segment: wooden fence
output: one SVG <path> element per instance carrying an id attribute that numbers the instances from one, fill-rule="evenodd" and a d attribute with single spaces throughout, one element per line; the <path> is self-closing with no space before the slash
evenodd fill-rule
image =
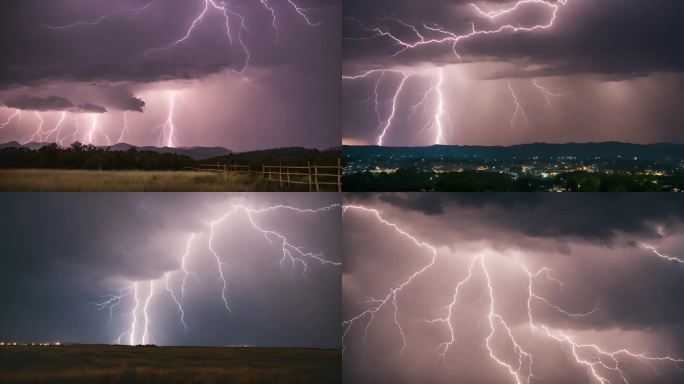
<path id="1" fill-rule="evenodd" d="M 278 182 L 281 188 L 287 185 L 308 185 L 308 190 L 317 192 L 326 187 L 335 187 L 337 191 L 342 192 L 342 186 L 341 179 L 342 169 L 340 159 L 338 159 L 336 166 L 309 164 L 302 166 L 274 165 L 262 165 L 261 171 L 253 170 L 248 166 L 233 164 L 202 164 L 197 167 L 189 167 L 184 169 L 202 172 L 210 172 L 221 173 L 226 175 L 245 174 L 251 174 L 260 175 L 270 182 Z"/>

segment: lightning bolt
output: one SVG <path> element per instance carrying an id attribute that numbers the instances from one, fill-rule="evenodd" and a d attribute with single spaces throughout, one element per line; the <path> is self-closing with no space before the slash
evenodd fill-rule
<path id="1" fill-rule="evenodd" d="M 126 7 L 121 7 L 113 13 L 103 15 L 93 20 L 89 21 L 83 20 L 74 22 L 70 24 L 62 25 L 43 25 L 47 28 L 53 30 L 66 30 L 81 27 L 95 26 L 98 25 L 104 21 L 114 17 L 129 13 L 129 14 L 136 13 L 146 10 L 153 4 L 153 0 L 141 7 L 134 8 Z"/>
<path id="2" fill-rule="evenodd" d="M 313 22 L 308 15 L 308 13 L 312 11 L 311 10 L 310 8 L 304 8 L 300 7 L 292 0 L 288 0 L 288 2 L 296 12 L 298 14 L 304 19 L 309 26 L 317 26 L 321 24 L 321 22 Z"/>
<path id="3" fill-rule="evenodd" d="M 96 132 L 101 134 L 106 140 L 108 146 L 112 145 L 111 139 L 105 131 L 100 129 L 99 118 L 97 114 L 93 114 L 91 117 L 91 129 L 89 132 L 89 138 L 91 145 L 92 143 L 92 136 L 93 132 Z"/>
<path id="4" fill-rule="evenodd" d="M 148 293 L 143 309 L 144 323 L 144 331 L 142 337 L 142 344 L 145 345 L 150 343 L 151 337 L 149 327 L 150 319 L 148 311 L 151 300 L 154 294 L 154 281 L 149 281 L 149 288 Z"/>
<path id="5" fill-rule="evenodd" d="M 129 345 L 135 345 L 136 339 L 135 340 L 136 333 L 136 329 L 138 320 L 137 318 L 137 314 L 140 304 L 138 296 L 138 282 L 133 283 L 134 299 L 135 305 L 131 313 L 132 319 L 130 329 L 130 340 Z"/>
<path id="6" fill-rule="evenodd" d="M 654 247 L 650 245 L 645 244 L 641 244 L 641 247 L 650 251 L 658 257 L 667 261 L 677 263 L 684 264 L 684 260 L 676 257 L 671 257 L 661 253 Z"/>
<path id="7" fill-rule="evenodd" d="M 532 83 L 544 96 L 546 102 L 548 106 L 552 105 L 551 100 L 552 97 L 561 97 L 565 95 L 565 93 L 558 93 L 554 92 L 540 84 L 538 80 L 537 79 L 533 79 Z"/>
<path id="8" fill-rule="evenodd" d="M 25 142 L 22 144 L 27 144 L 31 142 L 34 142 L 34 140 L 42 141 L 41 136 L 43 132 L 44 124 L 45 123 L 43 118 L 40 112 L 36 111 L 34 113 L 39 122 L 37 128 L 29 139 Z"/>
<path id="9" fill-rule="evenodd" d="M 524 119 L 526 125 L 529 126 L 529 120 L 526 113 L 524 109 L 521 105 L 519 101 L 515 91 L 510 82 L 507 83 L 507 84 L 514 102 L 515 106 L 515 110 L 510 123 L 512 128 L 514 128 L 516 120 L 520 117 Z"/>
<path id="10" fill-rule="evenodd" d="M 123 112 L 123 123 L 122 130 L 120 136 L 117 141 L 117 143 L 123 143 L 126 135 L 129 129 L 129 125 L 127 117 L 128 111 Z"/>
<path id="11" fill-rule="evenodd" d="M 12 121 L 14 119 L 20 116 L 21 112 L 21 110 L 15 110 L 15 111 L 5 122 L 1 123 L 0 124 L 0 129 L 3 129 L 9 125 Z"/>
<path id="12" fill-rule="evenodd" d="M 106 297 L 103 301 L 97 302 L 92 302 L 98 310 L 108 310 L 110 323 L 113 315 L 114 308 L 121 304 L 121 300 L 131 295 L 134 291 L 131 289 L 125 289 L 127 290 L 122 290 L 116 295 L 110 295 Z"/>
<path id="13" fill-rule="evenodd" d="M 176 106 L 176 91 L 170 91 L 168 95 L 169 103 L 169 108 L 166 120 L 154 129 L 161 131 L 158 137 L 158 145 L 172 148 L 176 146 L 175 132 L 176 130 L 174 122 L 174 117 Z"/>
<path id="14" fill-rule="evenodd" d="M 55 142 L 59 143 L 60 142 L 59 137 L 60 136 L 63 125 L 66 118 L 67 113 L 68 112 L 64 111 L 60 114 L 60 118 L 53 129 L 47 132 L 45 138 L 41 140 L 44 141 L 48 141 L 50 136 L 54 134 L 55 136 Z"/>
<path id="15" fill-rule="evenodd" d="M 502 370 L 516 384 L 530 383 L 543 380 L 535 371 L 535 355 L 525 344 L 498 307 L 496 280 L 490 270 L 491 254 L 481 253 L 472 258 L 464 276 L 456 280 L 450 301 L 445 307 L 445 316 L 423 320 L 430 326 L 438 325 L 445 328 L 447 335 L 444 341 L 437 345 L 436 354 L 446 367 L 449 352 L 457 342 L 457 331 L 454 324 L 459 316 L 458 307 L 462 299 L 460 294 L 466 285 L 475 284 L 481 279 L 488 298 L 487 315 L 488 332 L 483 342 L 490 360 Z M 551 274 L 551 270 L 546 266 L 533 273 L 524 263 L 518 263 L 517 268 L 527 282 L 527 328 L 531 334 L 554 342 L 564 350 L 571 361 L 585 369 L 591 381 L 601 384 L 610 384 L 615 377 L 625 384 L 629 384 L 628 375 L 622 366 L 627 359 L 649 363 L 659 362 L 677 365 L 684 364 L 684 359 L 668 356 L 653 356 L 624 349 L 611 351 L 594 344 L 584 344 L 578 342 L 561 330 L 556 330 L 533 317 L 535 305 L 542 305 L 570 319 L 580 320 L 590 316 L 600 309 L 598 305 L 584 313 L 572 313 L 555 304 L 535 290 L 535 282 L 541 278 L 557 284 L 562 293 L 563 283 Z M 385 296 L 378 298 L 371 298 L 367 301 L 368 307 L 356 313 L 342 323 L 343 331 L 342 341 L 344 354 L 346 340 L 355 328 L 363 328 L 362 341 L 366 345 L 369 331 L 376 317 L 383 311 L 390 311 L 394 327 L 402 340 L 401 355 L 407 347 L 406 333 L 400 314 L 400 296 L 417 278 L 436 266 L 438 256 L 437 247 L 419 239 L 398 225 L 384 218 L 380 210 L 356 205 L 344 205 L 343 217 L 349 210 L 374 217 L 377 222 L 400 236 L 409 240 L 420 249 L 427 251 L 429 258 L 406 277 L 392 283 Z"/>
<path id="16" fill-rule="evenodd" d="M 395 49 L 391 56 L 398 56 L 406 52 L 428 46 L 448 45 L 457 59 L 461 62 L 461 56 L 458 51 L 458 47 L 462 42 L 483 36 L 510 33 L 526 33 L 552 28 L 562 7 L 566 5 L 569 0 L 552 1 L 548 0 L 519 0 L 510 6 L 496 10 L 486 11 L 474 3 L 470 4 L 476 18 L 484 18 L 490 23 L 496 23 L 501 16 L 513 14 L 525 6 L 533 6 L 547 9 L 549 13 L 547 21 L 542 23 L 526 26 L 507 24 L 500 25 L 491 29 L 478 29 L 473 22 L 470 30 L 464 33 L 458 33 L 435 24 L 422 23 L 418 26 L 394 17 L 385 16 L 380 19 L 380 24 L 373 26 L 365 25 L 361 20 L 354 18 L 347 19 L 359 25 L 363 34 L 359 36 L 345 37 L 344 40 L 353 41 L 359 41 L 379 39 L 388 41 Z M 444 124 L 445 104 L 443 91 L 444 73 L 443 67 L 433 69 L 432 77 L 436 78 L 438 99 L 433 115 L 425 125 L 437 131 L 433 144 L 444 144 L 445 140 Z M 515 126 L 515 121 L 522 118 L 529 125 L 528 117 L 509 82 L 509 90 L 513 97 L 516 107 L 511 124 Z M 343 80 L 356 80 L 365 78 L 372 73 L 394 71 L 390 69 L 375 69 L 356 75 L 344 75 Z M 390 119 L 383 121 L 380 135 L 376 141 L 376 145 L 383 145 L 385 134 L 394 122 Z M 394 102 L 391 117 L 395 117 L 397 107 L 396 101 L 404 85 L 403 81 L 394 92 Z M 534 82 L 535 86 L 543 92 L 549 104 L 548 96 L 557 96 Z M 401 33 L 394 32 L 395 29 L 401 30 Z"/>
<path id="17" fill-rule="evenodd" d="M 237 39 L 245 56 L 245 60 L 241 68 L 234 72 L 242 73 L 247 69 L 251 57 L 251 53 L 242 37 L 243 30 L 245 29 L 245 17 L 235 9 L 229 7 L 229 3 L 224 2 L 220 3 L 214 0 L 204 0 L 204 4 L 198 15 L 192 21 L 183 35 L 165 46 L 149 49 L 144 53 L 149 54 L 157 51 L 175 48 L 191 39 L 195 31 L 203 21 L 206 15 L 211 11 L 217 12 L 224 18 L 225 26 L 225 37 L 230 46 L 232 46 L 234 37 L 233 32 L 231 27 L 233 19 L 239 20 L 239 27 L 237 33 Z M 277 16 L 276 11 L 269 0 L 259 0 L 260 5 L 270 14 L 272 26 L 278 41 L 280 34 L 277 25 Z M 293 0 L 288 0 L 288 3 L 297 14 L 310 26 L 316 26 L 320 24 L 312 21 L 308 15 L 311 10 L 306 8 L 299 7 Z"/>
<path id="18" fill-rule="evenodd" d="M 228 281 L 225 269 L 226 263 L 214 246 L 215 238 L 219 236 L 220 226 L 229 219 L 238 220 L 242 218 L 250 228 L 263 235 L 265 241 L 278 246 L 281 252 L 279 263 L 282 268 L 288 262 L 295 268 L 300 268 L 304 277 L 314 264 L 335 268 L 340 267 L 342 263 L 327 259 L 322 253 L 309 252 L 303 246 L 293 243 L 283 232 L 268 228 L 259 222 L 261 216 L 277 211 L 285 211 L 302 215 L 322 214 L 339 210 L 341 205 L 335 204 L 315 209 L 303 209 L 286 205 L 275 205 L 263 208 L 255 208 L 240 204 L 235 204 L 222 216 L 208 223 L 207 246 L 213 259 L 217 264 L 217 271 L 222 285 L 220 297 L 227 311 L 231 311 L 228 296 Z M 163 283 L 165 290 L 173 301 L 180 315 L 179 321 L 187 333 L 189 328 L 185 318 L 186 312 L 184 306 L 190 276 L 199 279 L 196 273 L 188 269 L 188 261 L 192 253 L 192 246 L 198 235 L 193 233 L 188 238 L 179 268 L 165 273 L 160 279 L 134 282 L 116 294 L 106 296 L 103 300 L 93 303 L 98 310 L 108 310 L 110 322 L 116 307 L 120 307 L 125 298 L 131 298 L 132 308 L 127 314 L 131 319 L 128 329 L 114 341 L 120 344 L 127 334 L 130 345 L 147 344 L 152 341 L 152 324 L 150 309 L 154 300 L 156 282 Z M 144 285 L 148 287 L 146 292 L 140 288 Z M 182 276 L 179 283 L 175 275 Z"/>

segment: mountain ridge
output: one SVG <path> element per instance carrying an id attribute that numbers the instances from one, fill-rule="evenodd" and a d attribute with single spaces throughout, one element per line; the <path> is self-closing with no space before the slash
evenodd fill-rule
<path id="1" fill-rule="evenodd" d="M 204 160 L 223 156 L 227 156 L 236 153 L 231 150 L 223 147 L 181 147 L 176 148 L 166 147 L 144 146 L 137 146 L 125 143 L 119 143 L 109 146 L 96 146 L 99 148 L 108 148 L 113 151 L 126 151 L 134 148 L 139 151 L 150 151 L 160 153 L 169 153 L 187 156 L 195 160 Z M 49 143 L 31 142 L 24 144 L 14 141 L 6 143 L 0 144 L 0 149 L 9 148 L 27 148 L 32 150 L 36 150 L 55 143 Z"/>

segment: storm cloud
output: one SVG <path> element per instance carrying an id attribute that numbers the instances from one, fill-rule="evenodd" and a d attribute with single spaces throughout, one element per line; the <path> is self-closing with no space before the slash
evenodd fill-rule
<path id="1" fill-rule="evenodd" d="M 348 208 L 343 217 L 344 268 L 343 277 L 343 318 L 349 320 L 373 307 L 405 281 L 409 281 L 396 297 L 397 312 L 391 301 L 371 318 L 364 315 L 349 328 L 345 337 L 345 378 L 351 381 L 385 383 L 436 382 L 475 382 L 504 383 L 512 381 L 511 374 L 491 357 L 486 345 L 503 361 L 517 367 L 518 357 L 500 322 L 504 320 L 522 349 L 534 357 L 533 369 L 536 380 L 547 383 L 591 382 L 591 370 L 574 360 L 570 344 L 548 336 L 566 335 L 578 344 L 596 344 L 610 353 L 624 348 L 639 354 L 680 358 L 684 355 L 684 312 L 678 303 L 684 288 L 684 264 L 658 256 L 649 246 L 661 253 L 684 260 L 681 250 L 684 245 L 682 198 L 650 195 L 589 195 L 575 196 L 496 194 L 432 194 L 432 202 L 421 198 L 419 194 L 383 195 L 345 195 L 345 204 L 377 209 L 383 219 L 436 250 L 432 265 L 430 248 L 415 242 L 366 210 Z M 622 371 L 629 380 L 642 383 L 677 383 L 683 378 L 679 363 L 650 362 L 623 355 L 618 357 Z M 491 330 L 487 315 L 491 307 L 485 270 L 489 278 L 496 315 L 494 336 L 487 342 Z M 585 359 L 594 359 L 595 350 L 579 347 L 576 352 Z M 518 376 L 525 382 L 529 370 L 525 356 Z M 601 376 L 614 379 L 616 372 L 596 367 Z M 534 294 L 541 298 L 531 299 L 531 321 L 528 311 L 530 281 Z M 443 357 L 439 353 L 452 336 L 455 340 Z M 406 343 L 404 349 L 398 322 L 401 326 Z M 460 281 L 464 281 L 459 291 L 455 290 Z M 535 275 L 530 280 L 525 269 Z"/>
<path id="2" fill-rule="evenodd" d="M 129 294 L 115 307 L 110 321 L 109 311 L 94 304 L 130 288 L 134 281 L 138 286 L 140 299 L 147 296 L 150 283 L 155 285 L 150 305 L 150 342 L 162 345 L 333 347 L 339 346 L 340 294 L 340 267 L 311 260 L 305 274 L 302 265 L 285 259 L 279 240 L 269 242 L 263 234 L 251 227 L 245 212 L 239 212 L 214 227 L 212 247 L 222 264 L 222 270 L 228 284 L 224 292 L 231 310 L 225 309 L 217 260 L 209 248 L 210 222 L 219 218 L 238 204 L 257 209 L 280 204 L 316 209 L 339 203 L 338 194 L 266 194 L 260 195 L 222 194 L 44 194 L 38 195 L 10 194 L 0 200 L 4 271 L 0 301 L 4 309 L 0 319 L 0 340 L 25 342 L 52 341 L 94 343 L 113 343 L 124 332 L 123 342 L 128 344 L 133 300 Z M 255 221 L 262 229 L 276 230 L 302 249 L 339 263 L 339 209 L 313 214 L 301 214 L 288 210 L 276 210 L 254 215 Z M 192 272 L 186 283 L 183 305 L 188 331 L 183 330 L 178 309 L 165 287 L 166 283 L 180 299 L 183 276 L 182 267 Z"/>
<path id="3" fill-rule="evenodd" d="M 173 141 L 185 146 L 224 146 L 237 151 L 292 146 L 328 148 L 339 144 L 339 130 L 335 126 L 339 119 L 339 79 L 340 46 L 329 42 L 340 40 L 340 0 L 300 0 L 292 3 L 282 0 L 268 2 L 272 11 L 261 3 L 248 0 L 231 2 L 223 8 L 218 2 L 176 0 L 172 1 L 144 0 L 91 1 L 86 4 L 73 0 L 62 0 L 49 2 L 12 0 L 3 4 L 0 20 L 4 34 L 13 36 L 0 45 L 0 99 L 5 100 L 18 96 L 63 98 L 92 112 L 100 112 L 87 107 L 88 103 L 105 108 L 108 112 L 98 121 L 109 136 L 119 137 L 126 111 L 140 112 L 131 116 L 129 135 L 123 138 L 130 144 L 157 145 L 158 132 L 153 129 L 165 120 L 173 107 L 168 104 L 172 92 L 181 96 L 175 114 L 179 136 Z M 33 118 L 14 122 L 1 133 L 0 141 L 25 141 L 35 130 Z M 57 113 L 40 113 L 47 127 L 53 127 L 60 118 Z M 75 133 L 78 123 L 68 118 L 62 129 Z M 4 119 L 14 114 L 10 105 L 0 115 Z M 96 137 L 94 145 L 102 145 L 106 141 Z M 215 113 L 216 104 L 222 105 L 222 113 Z M 265 108 L 274 114 L 263 114 Z"/>
<path id="4" fill-rule="evenodd" d="M 678 106 L 684 98 L 682 91 L 684 58 L 676 37 L 683 33 L 679 18 L 684 12 L 684 4 L 675 0 L 562 1 L 525 2 L 513 9 L 516 1 L 465 1 L 428 0 L 423 2 L 372 0 L 344 2 L 344 74 L 349 75 L 361 74 L 368 70 L 389 70 L 378 83 L 377 77 L 345 81 L 343 102 L 345 119 L 343 136 L 348 144 L 374 144 L 390 114 L 392 100 L 397 100 L 397 109 L 383 144 L 399 146 L 435 144 L 436 131 L 429 121 L 436 109 L 435 92 L 427 92 L 437 84 L 437 68 L 443 69 L 442 98 L 445 107 L 443 143 L 469 145 L 510 145 L 534 142 L 554 142 L 621 141 L 643 143 L 666 142 L 684 142 L 680 123 L 684 118 Z M 455 45 L 451 37 L 467 35 L 475 31 L 496 31 L 506 25 L 533 30 L 515 32 L 510 29 L 462 38 Z M 394 99 L 400 78 L 398 70 L 410 76 L 399 96 Z M 406 47 L 401 44 L 434 40 L 446 41 Z M 481 12 L 513 10 L 490 18 Z M 423 106 L 423 115 L 416 113 L 415 105 Z M 377 89 L 376 106 L 370 98 Z"/>

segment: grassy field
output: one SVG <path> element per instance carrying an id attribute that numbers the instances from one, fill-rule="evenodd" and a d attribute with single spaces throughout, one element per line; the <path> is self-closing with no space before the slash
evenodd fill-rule
<path id="1" fill-rule="evenodd" d="M 292 186 L 281 189 L 278 182 L 269 182 L 260 176 L 252 175 L 238 175 L 224 176 L 219 174 L 187 171 L 95 171 L 69 170 L 23 170 L 0 170 L 0 191 L 11 191 L 22 192 L 26 191 L 43 192 L 51 191 L 58 192 L 159 192 L 163 191 L 174 192 L 217 192 L 284 191 L 307 191 L 309 186 Z"/>
<path id="2" fill-rule="evenodd" d="M 166 384 L 185 383 L 208 384 L 262 384 L 276 383 L 280 384 L 337 383 L 341 382 L 341 354 L 339 350 L 300 349 L 229 348 L 173 347 L 137 347 L 94 345 L 91 346 L 13 347 L 0 348 L 0 383 L 109 383 L 127 383 Z"/>

